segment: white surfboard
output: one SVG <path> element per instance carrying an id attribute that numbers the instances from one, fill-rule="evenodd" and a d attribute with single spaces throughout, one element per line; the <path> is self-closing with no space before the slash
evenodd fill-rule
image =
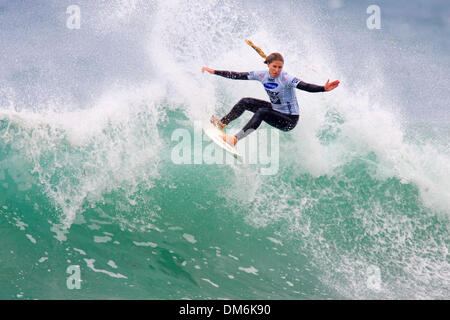
<path id="1" fill-rule="evenodd" d="M 231 154 L 237 159 L 243 162 L 243 156 L 238 152 L 236 148 L 232 146 L 225 142 L 222 138 L 225 134 L 224 132 L 212 124 L 208 123 L 203 125 L 203 130 L 208 137 L 215 143 L 220 147 L 226 151 Z"/>

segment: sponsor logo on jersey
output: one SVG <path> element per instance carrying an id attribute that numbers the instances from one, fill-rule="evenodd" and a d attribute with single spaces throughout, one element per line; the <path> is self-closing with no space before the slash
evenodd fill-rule
<path id="1" fill-rule="evenodd" d="M 274 89 L 278 87 L 278 84 L 276 83 L 265 83 L 264 86 L 265 88 L 270 90 Z"/>
<path id="2" fill-rule="evenodd" d="M 281 104 L 281 101 L 279 96 L 279 92 L 277 92 L 266 90 L 267 94 L 268 94 L 272 104 Z"/>
<path id="3" fill-rule="evenodd" d="M 299 79 L 294 77 L 291 82 L 293 84 L 297 84 L 301 81 Z"/>

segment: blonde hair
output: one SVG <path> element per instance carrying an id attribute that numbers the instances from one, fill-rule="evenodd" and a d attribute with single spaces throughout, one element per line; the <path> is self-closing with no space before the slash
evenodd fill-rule
<path id="1" fill-rule="evenodd" d="M 280 61 L 284 63 L 284 61 L 283 57 L 280 53 L 276 52 L 267 55 L 262 51 L 260 47 L 256 46 L 254 43 L 249 40 L 245 40 L 249 46 L 253 48 L 261 57 L 265 59 L 264 62 L 266 64 L 270 64 L 275 61 Z"/>
<path id="2" fill-rule="evenodd" d="M 267 55 L 263 52 L 261 48 L 255 45 L 249 40 L 245 40 L 247 44 L 251 46 L 262 58 L 266 59 L 267 57 Z"/>
<path id="3" fill-rule="evenodd" d="M 247 44 L 251 46 L 261 57 L 265 59 L 264 62 L 265 64 L 269 64 L 275 61 L 280 61 L 284 63 L 284 61 L 283 56 L 279 53 L 272 53 L 268 56 L 263 52 L 261 48 L 255 45 L 249 40 L 245 40 Z"/>

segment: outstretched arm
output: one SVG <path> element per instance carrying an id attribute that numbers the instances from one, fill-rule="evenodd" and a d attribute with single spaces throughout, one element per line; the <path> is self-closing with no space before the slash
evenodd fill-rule
<path id="1" fill-rule="evenodd" d="M 297 85 L 296 88 L 298 88 L 298 89 L 310 92 L 324 92 L 325 90 L 324 86 L 321 86 L 300 81 Z"/>
<path id="2" fill-rule="evenodd" d="M 214 70 L 206 67 L 202 67 L 202 72 L 206 71 L 210 73 L 211 74 L 215 74 L 224 77 L 232 79 L 247 80 L 248 80 L 248 72 L 238 72 L 230 71 Z"/>
<path id="3" fill-rule="evenodd" d="M 296 86 L 298 89 L 310 92 L 319 92 L 330 91 L 336 88 L 339 84 L 339 80 L 336 80 L 330 83 L 329 78 L 324 86 L 321 86 L 300 81 Z"/>

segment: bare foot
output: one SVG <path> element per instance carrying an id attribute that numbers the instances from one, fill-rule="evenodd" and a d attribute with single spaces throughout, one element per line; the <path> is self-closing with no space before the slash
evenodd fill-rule
<path id="1" fill-rule="evenodd" d="M 222 128 L 226 126 L 221 122 L 221 120 L 220 119 L 215 117 L 216 116 L 211 116 L 210 122 L 214 125 L 220 129 L 224 129 Z"/>
<path id="2" fill-rule="evenodd" d="M 234 147 L 236 145 L 237 141 L 238 141 L 236 137 L 231 135 L 224 135 L 226 136 L 222 136 L 222 138 L 225 142 Z"/>

